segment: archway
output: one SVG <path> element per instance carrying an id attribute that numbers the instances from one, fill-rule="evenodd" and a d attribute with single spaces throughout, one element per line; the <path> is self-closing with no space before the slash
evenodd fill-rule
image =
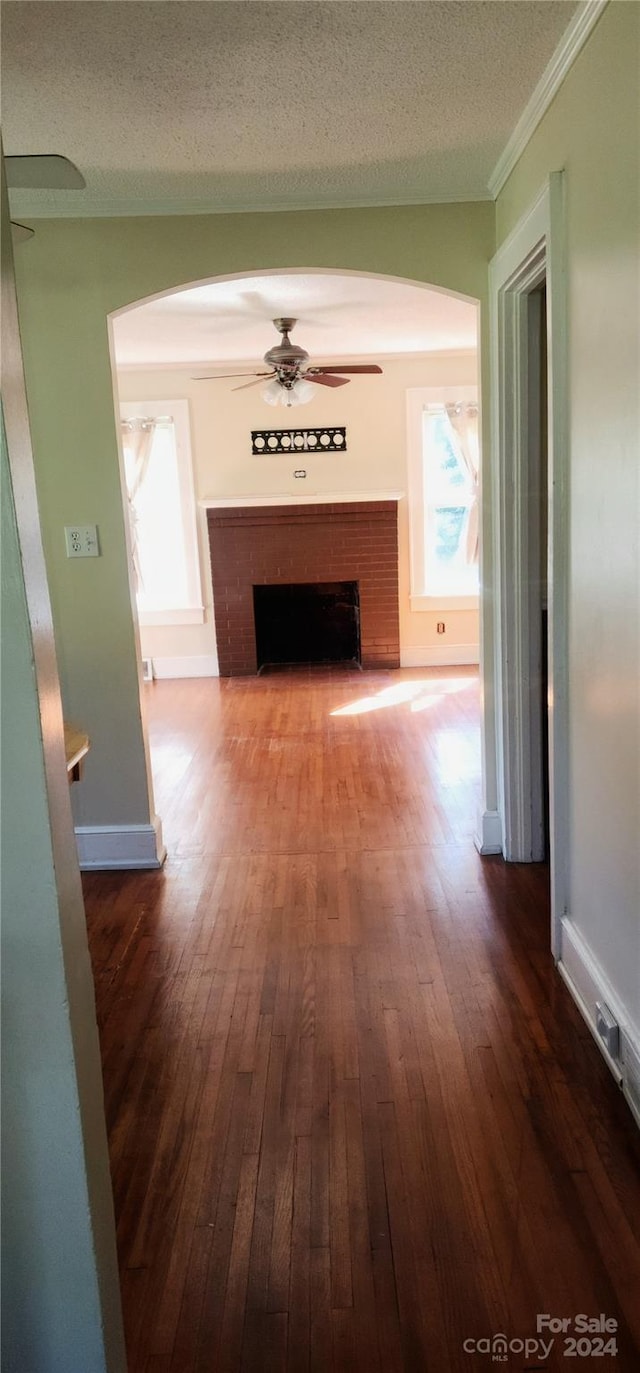
<path id="1" fill-rule="evenodd" d="M 318 270 L 394 279 L 480 301 L 483 357 L 487 332 L 487 265 L 494 243 L 493 207 L 488 203 L 336 211 L 76 221 L 42 222 L 24 257 L 20 286 L 21 311 L 41 513 L 62 673 L 65 710 L 86 726 L 92 740 L 91 761 L 74 802 L 76 830 L 85 866 L 134 866 L 157 862 L 162 849 L 149 802 L 148 772 L 142 734 L 137 646 L 132 612 L 109 350 L 108 319 L 135 304 L 197 282 L 250 275 L 259 270 L 296 272 L 312 262 Z M 59 528 L 73 521 L 98 523 L 101 556 L 87 563 L 68 563 Z M 487 760 L 492 759 L 491 688 L 485 694 Z M 483 376 L 483 423 L 486 429 L 486 380 Z M 490 629 L 490 603 L 483 631 Z M 490 550 L 484 538 L 485 562 Z"/>
<path id="2" fill-rule="evenodd" d="M 418 369 L 405 381 L 408 386 L 446 384 L 450 387 L 472 376 L 477 386 L 477 339 L 479 308 L 477 299 L 461 292 L 408 278 L 351 270 L 295 267 L 224 274 L 186 283 L 180 288 L 157 292 L 112 312 L 109 323 L 114 374 L 121 359 L 136 369 L 129 376 L 129 383 L 119 391 L 130 403 L 135 394 L 140 402 L 143 398 L 140 389 L 146 386 L 145 399 L 152 400 L 148 369 L 140 373 L 140 361 L 135 352 L 136 344 L 150 349 L 155 367 L 168 378 L 163 396 L 188 396 L 189 404 L 200 408 L 203 391 L 190 383 L 186 357 L 193 372 L 216 368 L 219 373 L 248 370 L 252 356 L 255 364 L 271 340 L 270 318 L 285 311 L 301 316 L 300 341 L 311 350 L 314 360 L 322 346 L 321 359 L 329 361 L 345 351 L 351 361 L 365 356 L 360 339 L 352 346 L 344 345 L 345 319 L 351 327 L 355 292 L 362 316 L 364 293 L 369 312 L 365 321 L 372 327 L 374 301 L 381 316 L 385 310 L 387 324 L 391 304 L 395 309 L 395 335 L 379 342 L 382 326 L 378 323 L 374 341 L 366 340 L 366 357 L 384 355 L 387 371 L 390 356 L 395 367 L 413 349 L 414 359 L 421 358 L 422 372 Z M 454 599 L 447 601 L 447 627 L 453 641 L 453 647 L 437 645 L 441 658 L 422 656 L 417 625 L 438 617 L 425 598 L 419 611 L 414 611 L 405 642 L 407 664 L 417 666 L 437 661 L 447 661 L 446 652 L 454 652 L 454 662 L 473 661 L 466 655 L 478 641 L 478 629 L 458 631 L 458 641 L 455 636 L 456 619 L 461 620 L 461 614 Z M 201 330 L 203 314 L 197 314 L 204 302 L 208 321 L 226 324 L 232 302 L 233 328 L 227 337 L 223 327 L 213 348 L 208 352 L 187 347 L 187 335 L 184 328 L 190 308 Z M 236 480 L 231 486 L 229 466 L 225 471 L 226 487 L 217 480 L 214 492 L 219 496 L 267 496 L 286 490 L 280 480 L 264 482 L 264 466 L 259 486 L 249 487 L 250 477 L 244 469 L 241 481 L 237 479 L 239 460 L 236 454 Z M 404 463 L 405 433 L 405 403 L 403 395 L 400 417 L 402 432 L 395 435 L 395 448 L 402 447 L 402 457 L 394 472 L 380 465 L 381 476 L 374 485 L 374 490 L 408 489 Z M 203 635 L 201 629 L 189 628 L 177 632 L 193 646 L 187 670 L 197 675 L 210 671 L 215 644 L 210 640 L 202 653 Z M 142 636 L 150 651 L 143 656 L 151 658 L 154 648 L 158 666 L 158 675 L 172 675 L 171 655 L 166 646 L 176 638 L 155 630 Z M 249 314 L 263 328 L 259 341 L 256 330 L 252 353 L 234 351 L 238 321 L 243 318 L 247 300 L 251 307 Z M 184 353 L 179 360 L 182 367 L 181 376 L 163 346 L 160 336 L 166 320 L 170 321 L 171 347 L 175 347 L 176 330 Z M 242 384 L 241 378 L 209 388 L 209 396 L 217 401 L 223 396 L 224 425 L 230 425 L 227 391 Z M 454 352 L 462 353 L 471 344 L 476 355 L 465 371 L 456 371 Z M 212 494 L 211 469 L 206 479 L 200 469 L 196 478 L 197 494 L 200 499 Z M 406 556 L 411 533 L 405 504 L 401 517 L 402 557 Z M 346 483 L 351 495 L 358 488 L 364 493 L 368 487 L 361 468 L 356 477 Z M 427 329 L 423 324 L 422 349 L 418 352 L 417 315 L 421 309 L 429 322 Z M 207 561 L 202 548 L 207 535 L 200 522 L 201 562 L 204 570 Z M 372 382 L 366 393 L 366 406 L 375 404 L 376 393 Z M 440 369 L 429 366 L 428 351 L 439 357 Z M 259 393 L 249 391 L 249 398 L 255 396 L 252 414 L 258 416 Z M 468 624 L 472 621 L 474 613 L 468 597 L 465 607 Z M 332 309 L 341 328 L 328 328 Z M 154 333 L 152 340 L 142 327 L 145 316 Z M 444 321 L 447 310 L 452 318 L 447 336 Z M 321 479 L 320 487 L 316 479 L 314 490 L 327 489 L 327 483 Z M 467 335 L 460 335 L 461 321 L 466 321 Z M 355 388 L 351 387 L 339 396 L 355 395 Z M 242 398 L 234 396 L 232 403 L 236 411 Z M 202 430 L 204 422 L 196 416 L 196 430 Z M 208 421 L 211 422 L 213 400 L 208 405 Z M 473 321 L 473 339 L 468 330 L 471 317 Z M 449 354 L 445 365 L 441 356 L 445 351 Z M 293 499 L 293 489 L 289 488 L 287 498 Z M 484 693 L 485 704 L 490 700 L 490 693 Z M 408 609 L 404 620 L 409 620 L 411 613 Z M 321 297 L 324 301 L 324 314 L 320 306 Z M 270 413 L 265 410 L 265 419 L 270 420 Z M 455 349 L 457 327 L 459 343 Z M 265 423 L 254 418 L 253 424 Z M 157 389 L 152 398 L 158 401 Z M 254 481 L 257 470 L 254 459 Z M 397 351 L 395 361 L 391 349 Z"/>

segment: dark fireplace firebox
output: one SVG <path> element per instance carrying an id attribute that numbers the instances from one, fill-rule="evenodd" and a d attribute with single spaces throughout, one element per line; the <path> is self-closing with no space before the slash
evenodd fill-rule
<path id="1" fill-rule="evenodd" d="M 271 665 L 296 664 L 324 664 L 361 661 L 360 642 L 359 589 L 356 581 L 287 584 L 253 585 L 257 660 L 258 670 Z"/>

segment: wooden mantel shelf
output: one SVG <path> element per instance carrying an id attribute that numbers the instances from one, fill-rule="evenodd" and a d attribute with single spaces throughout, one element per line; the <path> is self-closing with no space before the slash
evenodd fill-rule
<path id="1" fill-rule="evenodd" d="M 64 738 L 67 774 L 70 783 L 81 780 L 83 761 L 89 750 L 90 744 L 88 735 L 73 725 L 64 723 Z"/>
<path id="2" fill-rule="evenodd" d="M 343 503 L 361 502 L 398 501 L 402 499 L 405 493 L 399 490 L 378 490 L 365 492 L 337 491 L 306 491 L 302 493 L 273 493 L 262 495 L 243 495 L 203 498 L 198 504 L 205 509 L 295 505 L 314 504 L 330 504 L 335 505 Z"/>

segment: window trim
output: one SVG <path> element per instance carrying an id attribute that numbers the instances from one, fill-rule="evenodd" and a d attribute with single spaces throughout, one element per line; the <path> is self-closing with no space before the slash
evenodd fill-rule
<path id="1" fill-rule="evenodd" d="M 478 403 L 478 387 L 472 383 L 467 385 L 432 387 L 407 388 L 407 463 L 409 522 L 410 577 L 410 605 L 412 612 L 433 611 L 437 609 L 474 610 L 479 609 L 480 593 L 444 593 L 440 595 L 429 590 L 425 583 L 426 552 L 425 547 L 425 515 L 426 505 L 424 484 L 423 413 L 429 406 L 463 402 Z"/>
<path id="2" fill-rule="evenodd" d="M 161 419 L 170 416 L 174 426 L 181 511 L 181 519 L 186 561 L 188 597 L 186 605 L 140 609 L 134 593 L 138 622 L 142 627 L 199 624 L 205 621 L 205 608 L 203 604 L 200 549 L 192 454 L 189 405 L 188 400 L 164 399 L 121 401 L 119 409 L 122 420 L 145 417 Z"/>
<path id="3" fill-rule="evenodd" d="M 140 625 L 146 627 L 173 625 L 200 624 L 204 622 L 205 616 L 205 606 L 191 606 L 149 610 L 138 610 L 138 617 Z"/>
<path id="4" fill-rule="evenodd" d="M 430 594 L 410 593 L 410 607 L 413 612 L 419 612 L 432 611 L 436 609 L 449 610 L 477 610 L 479 605 L 479 594 Z"/>

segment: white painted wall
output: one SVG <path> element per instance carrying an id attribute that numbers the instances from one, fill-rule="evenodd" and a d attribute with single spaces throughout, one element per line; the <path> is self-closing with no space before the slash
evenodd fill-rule
<path id="1" fill-rule="evenodd" d="M 372 491 L 396 489 L 408 494 L 399 506 L 399 573 L 401 654 L 407 663 L 417 665 L 436 654 L 439 661 L 459 661 L 461 649 L 479 645 L 478 610 L 443 610 L 435 603 L 429 611 L 412 612 L 409 601 L 409 532 L 406 417 L 406 392 L 409 387 L 477 385 L 477 357 L 475 353 L 431 354 L 414 359 L 382 360 L 383 376 L 357 378 L 336 392 L 319 387 L 311 403 L 292 410 L 270 407 L 261 399 L 260 388 L 233 392 L 239 381 L 194 382 L 187 370 L 119 370 L 118 391 L 122 401 L 186 399 L 190 407 L 196 498 L 282 494 L 309 495 L 325 492 L 361 492 L 364 499 Z M 161 659 L 210 657 L 216 653 L 205 513 L 199 510 L 199 542 L 206 615 L 205 625 L 141 628 L 143 655 Z M 316 427 L 324 424 L 347 425 L 348 452 L 300 456 L 252 456 L 250 430 L 301 425 Z M 292 476 L 295 468 L 304 468 L 308 475 L 303 481 Z M 436 634 L 437 620 L 446 622 L 445 636 Z M 247 364 L 229 370 L 250 371 Z"/>
<path id="2" fill-rule="evenodd" d="M 638 386 L 639 242 L 638 64 L 640 55 L 640 9 L 637 5 L 609 4 L 497 200 L 497 243 L 504 242 L 553 170 L 565 169 L 567 243 L 569 483 L 570 502 L 569 563 L 569 789 L 570 793 L 569 904 L 571 967 L 588 1014 L 593 1018 L 593 985 L 604 989 L 637 1046 L 640 1042 L 640 638 Z"/>

